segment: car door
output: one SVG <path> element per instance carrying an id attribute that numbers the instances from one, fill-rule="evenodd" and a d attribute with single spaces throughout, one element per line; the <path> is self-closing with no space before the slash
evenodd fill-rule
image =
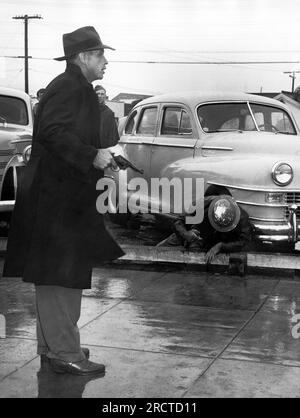
<path id="1" fill-rule="evenodd" d="M 203 131 L 203 141 L 196 154 L 200 154 L 205 157 L 226 157 L 236 150 L 246 139 L 244 132 L 249 131 L 255 131 L 256 129 L 248 104 L 245 102 L 234 101 L 230 102 L 215 102 L 203 104 L 199 106 L 197 112 L 200 124 Z"/>
<path id="2" fill-rule="evenodd" d="M 129 168 L 126 173 L 127 177 L 127 184 L 133 179 L 140 178 L 145 179 L 147 186 L 150 179 L 150 170 L 151 148 L 156 133 L 158 116 L 158 105 L 146 105 L 148 106 L 143 106 L 133 111 L 127 121 L 120 142 L 123 148 L 124 156 L 138 168 L 144 171 L 142 175 Z M 148 195 L 148 189 L 145 188 L 140 190 L 141 194 L 140 198 L 141 202 L 141 206 L 147 207 Z M 128 190 L 128 198 L 132 194 L 132 190 Z"/>
<path id="3" fill-rule="evenodd" d="M 157 135 L 154 139 L 152 146 L 151 161 L 151 177 L 160 177 L 168 165 L 177 160 L 189 157 L 193 157 L 195 145 L 198 137 L 198 135 L 193 123 L 193 119 L 189 110 L 182 105 L 172 104 L 166 104 L 162 106 L 160 113 L 159 127 Z"/>
<path id="4" fill-rule="evenodd" d="M 164 178 L 173 178 L 174 170 L 170 167 L 172 163 L 178 160 L 194 156 L 195 146 L 198 138 L 198 134 L 196 128 L 191 112 L 188 108 L 181 104 L 166 104 L 161 105 L 158 132 L 152 144 L 151 163 L 151 179 Z M 152 207 L 161 207 L 161 202 L 154 202 L 152 197 Z M 158 198 L 158 200 L 163 199 L 164 198 Z"/>

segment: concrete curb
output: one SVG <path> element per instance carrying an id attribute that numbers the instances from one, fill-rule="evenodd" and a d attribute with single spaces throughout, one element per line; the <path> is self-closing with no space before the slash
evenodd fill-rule
<path id="1" fill-rule="evenodd" d="M 205 257 L 205 253 L 199 252 L 193 252 L 185 251 L 180 248 L 130 245 L 126 244 L 120 244 L 125 253 L 123 257 L 117 260 L 117 264 L 127 263 L 134 264 L 161 264 L 177 266 L 185 266 L 206 269 Z M 246 259 L 247 271 L 250 269 L 258 269 L 279 272 L 289 271 L 300 272 L 300 251 L 299 254 L 267 253 L 249 253 L 245 254 Z M 240 254 L 219 254 L 211 264 L 209 269 L 213 271 L 220 268 L 223 270 L 229 267 L 230 259 L 233 257 L 240 256 Z M 5 256 L 7 241 L 6 239 L 0 239 L 0 255 Z"/>
<path id="2" fill-rule="evenodd" d="M 206 267 L 205 258 L 205 253 L 199 252 L 193 252 L 183 251 L 182 249 L 166 247 L 139 246 L 129 245 L 122 245 L 122 248 L 126 254 L 118 261 L 119 263 L 126 262 L 151 263 L 181 265 L 196 266 L 201 267 Z M 266 253 L 246 253 L 247 269 L 268 269 L 272 271 L 282 272 L 283 271 L 300 271 L 300 254 Z M 211 269 L 213 270 L 218 267 L 228 268 L 231 258 L 241 254 L 236 253 L 231 254 L 219 254 L 211 264 Z"/>

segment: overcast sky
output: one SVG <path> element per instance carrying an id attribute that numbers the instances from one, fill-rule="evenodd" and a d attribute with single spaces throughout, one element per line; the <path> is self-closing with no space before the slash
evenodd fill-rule
<path id="1" fill-rule="evenodd" d="M 46 86 L 52 78 L 64 70 L 65 62 L 56 62 L 51 58 L 63 55 L 62 34 L 87 25 L 93 25 L 98 31 L 103 42 L 115 47 L 117 51 L 107 51 L 106 55 L 109 65 L 102 83 L 107 89 L 110 98 L 122 91 L 151 94 L 177 90 L 192 90 L 272 91 L 291 90 L 291 79 L 282 72 L 300 70 L 300 64 L 295 63 L 275 64 L 221 64 L 230 61 L 300 61 L 300 0 L 294 0 L 24 0 L 1 0 L 0 11 L 0 57 L 24 55 L 24 23 L 20 20 L 13 20 L 12 16 L 24 14 L 40 14 L 44 19 L 32 19 L 29 24 L 29 54 L 33 57 L 29 64 L 29 92 L 34 94 L 38 88 Z M 24 89 L 24 64 L 21 58 L 0 58 L 0 85 Z M 187 64 L 123 63 L 115 61 L 126 61 L 211 62 L 220 62 L 220 64 Z M 300 83 L 300 72 L 296 84 Z"/>

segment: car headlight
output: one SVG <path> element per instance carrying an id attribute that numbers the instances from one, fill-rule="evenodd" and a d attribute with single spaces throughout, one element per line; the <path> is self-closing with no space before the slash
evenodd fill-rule
<path id="1" fill-rule="evenodd" d="M 279 185 L 280 186 L 285 186 L 289 184 L 290 184 L 293 179 L 293 170 L 291 166 L 289 164 L 281 162 L 278 162 L 273 166 L 272 171 L 272 178 L 275 184 Z"/>
<path id="2" fill-rule="evenodd" d="M 28 163 L 31 155 L 31 145 L 30 145 L 26 147 L 25 147 L 22 154 L 23 158 L 23 159 L 26 165 Z"/>

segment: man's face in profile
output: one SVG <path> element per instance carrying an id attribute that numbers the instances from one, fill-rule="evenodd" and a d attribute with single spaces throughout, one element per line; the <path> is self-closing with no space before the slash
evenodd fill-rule
<path id="1" fill-rule="evenodd" d="M 104 49 L 89 51 L 83 52 L 79 54 L 81 61 L 85 68 L 85 73 L 87 78 L 89 82 L 96 80 L 100 80 L 103 78 L 108 62 L 104 55 Z"/>

